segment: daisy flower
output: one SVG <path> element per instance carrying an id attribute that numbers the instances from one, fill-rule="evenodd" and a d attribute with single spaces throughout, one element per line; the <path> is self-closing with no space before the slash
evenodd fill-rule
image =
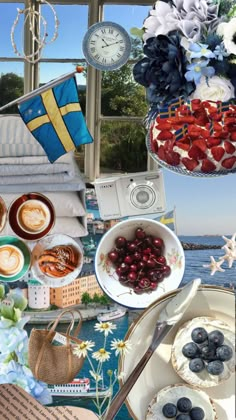
<path id="1" fill-rule="evenodd" d="M 117 357 L 120 353 L 122 355 L 128 352 L 131 348 L 132 347 L 130 342 L 128 340 L 124 341 L 119 339 L 114 339 L 111 343 L 111 349 L 114 350 L 115 350 L 115 354 Z"/>
<path id="2" fill-rule="evenodd" d="M 104 332 L 104 335 L 107 336 L 108 336 L 109 333 L 113 333 L 112 330 L 115 329 L 116 329 L 116 325 L 110 322 L 100 322 L 95 324 L 94 329 L 97 331 Z"/>
<path id="3" fill-rule="evenodd" d="M 102 381 L 103 377 L 102 379 L 102 376 L 95 372 L 91 370 L 89 372 L 91 376 L 95 379 L 96 382 Z"/>
<path id="4" fill-rule="evenodd" d="M 80 358 L 81 357 L 85 357 L 87 356 L 87 352 L 92 350 L 93 346 L 94 348 L 95 343 L 89 340 L 90 341 L 83 341 L 78 345 L 74 348 L 73 353 Z"/>
<path id="5" fill-rule="evenodd" d="M 110 355 L 111 353 L 106 351 L 106 349 L 104 348 L 100 348 L 100 349 L 92 354 L 92 357 L 97 360 L 101 362 L 105 362 L 105 361 L 110 359 Z"/>

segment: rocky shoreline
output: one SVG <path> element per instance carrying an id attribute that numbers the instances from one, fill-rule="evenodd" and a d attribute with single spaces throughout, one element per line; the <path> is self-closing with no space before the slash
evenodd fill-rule
<path id="1" fill-rule="evenodd" d="M 195 250 L 212 249 L 220 249 L 223 247 L 220 245 L 213 245 L 201 244 L 189 243 L 181 242 L 182 246 L 184 250 Z"/>

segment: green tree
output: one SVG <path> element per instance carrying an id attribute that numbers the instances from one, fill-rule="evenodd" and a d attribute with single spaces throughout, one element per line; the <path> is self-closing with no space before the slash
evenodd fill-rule
<path id="1" fill-rule="evenodd" d="M 6 105 L 6 104 L 23 95 L 24 91 L 24 82 L 23 78 L 13 73 L 7 73 L 5 74 L 1 74 L 0 81 L 0 106 Z M 8 114 L 17 113 L 18 111 L 17 105 L 12 106 L 2 111 L 3 114 Z"/>
<path id="2" fill-rule="evenodd" d="M 94 293 L 92 300 L 94 303 L 100 303 L 100 296 L 96 293 Z"/>
<path id="3" fill-rule="evenodd" d="M 82 304 L 85 304 L 87 306 L 88 303 L 92 302 L 92 300 L 88 292 L 84 292 L 82 295 L 81 300 Z"/>

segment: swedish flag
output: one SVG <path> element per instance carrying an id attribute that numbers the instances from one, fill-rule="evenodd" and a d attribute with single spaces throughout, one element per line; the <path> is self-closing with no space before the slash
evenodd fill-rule
<path id="1" fill-rule="evenodd" d="M 178 141 L 182 139 L 188 132 L 188 125 L 186 124 L 184 124 L 183 127 L 182 127 L 179 129 L 175 131 L 175 140 Z"/>
<path id="2" fill-rule="evenodd" d="M 218 113 L 225 112 L 229 110 L 230 103 L 229 101 L 225 102 L 218 101 L 217 104 L 217 109 Z"/>
<path id="3" fill-rule="evenodd" d="M 183 97 L 179 97 L 179 98 L 174 99 L 169 103 L 169 107 L 172 109 L 176 109 L 178 108 L 185 103 L 185 102 Z"/>
<path id="4" fill-rule="evenodd" d="M 26 125 L 38 142 L 40 143 L 48 157 L 49 161 L 52 163 L 64 154 L 83 144 L 91 143 L 93 140 L 88 130 L 80 107 L 77 86 L 75 77 L 74 76 L 50 88 L 46 89 L 35 96 L 18 104 L 20 114 Z"/>
<path id="5" fill-rule="evenodd" d="M 175 232 L 176 228 L 175 223 L 175 215 L 174 210 L 172 210 L 157 218 L 154 219 L 159 222 L 162 223 Z"/>
<path id="6" fill-rule="evenodd" d="M 167 106 L 160 108 L 160 110 L 159 115 L 161 119 L 165 119 L 167 118 L 174 117 L 175 115 L 175 110 L 170 108 Z"/>

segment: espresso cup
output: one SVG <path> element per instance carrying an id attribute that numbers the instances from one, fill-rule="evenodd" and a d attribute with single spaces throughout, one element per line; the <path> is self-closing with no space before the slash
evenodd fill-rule
<path id="1" fill-rule="evenodd" d="M 0 276 L 5 277 L 7 278 L 12 277 L 20 273 L 23 268 L 24 264 L 24 257 L 23 253 L 19 248 L 15 246 L 10 244 L 5 244 L 7 245 L 1 245 L 0 248 Z"/>
<path id="2" fill-rule="evenodd" d="M 36 199 L 32 199 L 25 202 L 20 205 L 18 209 L 16 217 L 17 217 L 17 222 L 20 228 L 25 232 L 31 234 L 36 234 L 40 233 L 45 230 L 48 226 L 50 222 L 50 213 L 49 209 L 46 204 L 41 201 Z"/>

